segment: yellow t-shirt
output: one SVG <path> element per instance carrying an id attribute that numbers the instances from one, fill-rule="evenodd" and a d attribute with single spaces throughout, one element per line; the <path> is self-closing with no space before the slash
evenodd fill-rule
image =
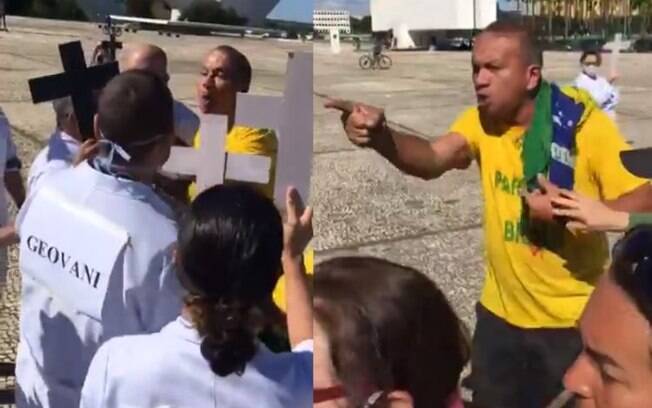
<path id="1" fill-rule="evenodd" d="M 264 185 L 251 183 L 260 189 L 267 197 L 273 198 L 273 193 L 275 172 L 276 166 L 277 140 L 275 133 L 271 130 L 265 129 L 260 129 L 238 126 L 234 126 L 227 136 L 225 143 L 225 149 L 227 153 L 250 154 L 260 155 L 271 157 L 272 161 L 270 172 L 269 182 Z M 281 276 L 274 291 L 273 297 L 276 304 L 281 310 L 285 311 L 286 309 L 284 276 Z M 309 247 L 304 253 L 304 262 L 307 273 L 312 274 L 314 267 L 314 250 Z M 189 188 L 189 195 L 192 201 L 197 195 L 196 184 L 192 183 Z M 201 146 L 201 138 L 198 132 L 194 139 L 193 147 L 197 149 Z"/>
<path id="2" fill-rule="evenodd" d="M 575 325 L 599 276 L 607 265 L 609 255 L 606 234 L 594 233 L 576 237 L 566 231 L 560 238 L 560 250 L 553 252 L 533 246 L 521 232 L 520 221 L 523 203 L 518 193 L 524 184 L 523 175 L 523 163 L 521 157 L 524 128 L 511 128 L 501 135 L 488 135 L 482 127 L 477 108 L 470 108 L 457 119 L 450 130 L 465 137 L 479 166 L 484 198 L 485 281 L 480 303 L 493 313 L 515 326 L 526 328 L 561 328 Z M 629 148 L 613 121 L 600 110 L 595 110 L 587 116 L 576 136 L 577 154 L 575 158 L 575 190 L 587 196 L 604 200 L 614 199 L 646 183 L 628 172 L 621 163 L 618 153 Z"/>

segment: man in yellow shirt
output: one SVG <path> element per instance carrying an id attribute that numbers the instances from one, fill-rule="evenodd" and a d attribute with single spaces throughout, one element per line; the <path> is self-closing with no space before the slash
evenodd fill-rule
<path id="1" fill-rule="evenodd" d="M 237 92 L 249 92 L 252 76 L 252 67 L 246 56 L 234 48 L 226 45 L 222 45 L 210 51 L 204 59 L 196 89 L 198 106 L 201 113 L 206 114 L 218 114 L 228 116 L 228 132 L 225 143 L 225 152 L 232 153 L 262 155 L 270 157 L 273 161 L 270 171 L 269 182 L 265 185 L 258 185 L 263 193 L 269 197 L 273 197 L 274 180 L 276 164 L 277 140 L 274 131 L 267 129 L 258 129 L 235 125 L 235 117 Z M 281 277 L 274 293 L 274 302 L 285 311 L 284 281 Z M 310 247 L 305 254 L 306 271 L 312 275 L 313 267 L 313 251 Z M 189 188 L 189 197 L 191 201 L 197 195 L 196 184 L 192 183 Z M 201 137 L 198 133 L 194 138 L 193 147 L 199 148 L 201 141 Z"/>
<path id="2" fill-rule="evenodd" d="M 479 166 L 484 197 L 485 284 L 477 310 L 477 323 L 473 340 L 471 385 L 475 407 L 500 408 L 543 407 L 562 389 L 562 375 L 583 347 L 575 325 L 597 280 L 608 260 L 608 244 L 605 234 L 572 235 L 553 217 L 551 201 L 557 194 L 537 186 L 537 174 L 544 173 L 568 185 L 562 185 L 604 201 L 614 208 L 631 211 L 649 210 L 652 205 L 652 186 L 623 169 L 618 154 L 628 147 L 613 122 L 578 90 L 562 90 L 542 79 L 543 55 L 527 30 L 513 23 L 499 22 L 491 25 L 477 37 L 472 57 L 473 79 L 478 105 L 463 112 L 446 135 L 430 141 L 388 127 L 382 109 L 344 101 L 329 101 L 326 106 L 340 110 L 347 135 L 354 144 L 374 149 L 404 173 L 428 180 L 437 178 L 451 169 L 467 169 L 475 159 Z"/>

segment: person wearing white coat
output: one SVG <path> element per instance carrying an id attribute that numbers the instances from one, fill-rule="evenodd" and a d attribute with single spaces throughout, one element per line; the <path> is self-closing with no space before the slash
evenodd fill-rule
<path id="1" fill-rule="evenodd" d="M 190 214 L 179 231 L 178 270 L 180 281 L 189 292 L 181 315 L 157 334 L 115 338 L 103 345 L 93 359 L 82 393 L 81 408 L 155 407 L 298 408 L 312 407 L 313 382 L 312 301 L 308 289 L 301 255 L 312 236 L 311 211 L 305 211 L 295 190 L 288 191 L 288 214 L 284 239 L 281 218 L 272 201 L 246 185 L 220 185 L 207 190 L 198 196 L 191 205 Z M 288 329 L 293 352 L 274 354 L 255 338 L 264 322 L 264 311 L 272 302 L 272 293 L 280 274 L 281 264 L 286 278 Z"/>
<path id="2" fill-rule="evenodd" d="M 142 72 L 122 73 L 110 81 L 101 93 L 95 122 L 96 134 L 101 135 L 102 153 L 94 159 L 53 174 L 29 197 L 17 220 L 17 231 L 21 238 L 19 264 L 23 278 L 22 283 L 19 342 L 16 365 L 17 407 L 78 407 L 83 382 L 92 358 L 102 342 L 119 335 L 157 332 L 177 316 L 183 294 L 174 270 L 173 255 L 177 232 L 176 215 L 169 204 L 157 194 L 151 183 L 157 170 L 168 159 L 173 139 L 172 97 L 166 85 L 153 75 Z"/>
<path id="3" fill-rule="evenodd" d="M 617 78 L 613 76 L 608 80 L 597 73 L 602 63 L 601 53 L 594 51 L 587 51 L 582 54 L 580 61 L 582 67 L 582 71 L 575 80 L 575 86 L 589 92 L 599 107 L 613 119 L 616 120 L 616 106 L 618 105 L 620 96 L 618 90 L 613 84 Z"/>
<path id="4" fill-rule="evenodd" d="M 53 107 L 56 118 L 56 128 L 50 137 L 46 146 L 38 153 L 31 166 L 27 179 L 27 188 L 28 192 L 33 191 L 46 175 L 61 169 L 69 168 L 73 163 L 79 152 L 82 138 L 79 129 L 73 107 L 72 101 L 70 97 L 66 97 L 53 101 Z"/>
<path id="5" fill-rule="evenodd" d="M 16 146 L 12 137 L 11 127 L 9 121 L 0 107 L 0 242 L 5 244 L 0 246 L 0 293 L 6 285 L 8 267 L 7 250 L 5 246 L 16 241 L 12 238 L 11 230 L 13 229 L 9 220 L 9 204 L 7 193 L 9 194 L 18 208 L 22 207 L 25 197 L 25 191 L 20 172 L 22 165 L 21 160 L 18 158 Z"/>

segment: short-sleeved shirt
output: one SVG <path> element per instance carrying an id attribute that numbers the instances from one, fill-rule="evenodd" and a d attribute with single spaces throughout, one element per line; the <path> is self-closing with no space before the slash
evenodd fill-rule
<path id="1" fill-rule="evenodd" d="M 246 366 L 242 375 L 232 374 L 225 377 L 218 376 L 212 372 L 208 362 L 202 355 L 200 348 L 202 339 L 194 328 L 181 316 L 157 334 L 119 337 L 104 344 L 94 357 L 83 388 L 81 408 L 182 407 L 265 408 L 312 408 L 313 383 L 312 378 L 313 345 L 311 339 L 301 343 L 291 352 L 274 354 L 262 344 L 258 343 L 258 350 L 254 357 Z"/>
<path id="2" fill-rule="evenodd" d="M 180 101 L 175 100 L 173 106 L 175 130 L 176 136 L 183 141 L 186 145 L 190 146 L 193 144 L 193 140 L 199 128 L 200 124 L 199 118 L 193 111 Z"/>
<path id="3" fill-rule="evenodd" d="M 523 209 L 519 191 L 524 184 L 523 175 L 522 146 L 525 129 L 514 127 L 499 135 L 488 135 L 482 127 L 478 108 L 471 108 L 464 112 L 449 130 L 461 134 L 466 139 L 479 166 L 484 197 L 485 282 L 480 302 L 490 311 L 513 325 L 524 328 L 554 328 L 571 327 L 575 325 L 599 276 L 603 272 L 608 260 L 608 243 L 604 233 L 591 233 L 575 237 L 568 232 L 562 232 L 560 249 L 555 252 L 533 246 L 523 234 L 520 221 Z M 604 112 L 596 109 L 590 113 L 576 135 L 575 190 L 589 197 L 604 200 L 614 199 L 643 185 L 647 181 L 630 174 L 621 163 L 619 153 L 629 147 L 614 123 Z"/>
<path id="4" fill-rule="evenodd" d="M 276 164 L 277 140 L 275 133 L 272 130 L 251 128 L 239 126 L 234 126 L 227 136 L 225 149 L 227 153 L 250 154 L 260 155 L 272 158 L 272 167 L 270 171 L 269 182 L 264 185 L 254 184 L 269 198 L 273 198 L 274 181 Z M 274 300 L 278 307 L 285 311 L 285 286 L 284 277 L 281 276 L 274 292 Z M 314 249 L 308 248 L 304 254 L 304 264 L 307 272 L 312 275 L 314 268 Z M 189 194 L 192 201 L 196 196 L 196 184 L 193 183 L 189 189 Z M 198 149 L 201 144 L 201 139 L 199 134 L 197 134 L 194 141 L 194 147 Z"/>
<path id="5" fill-rule="evenodd" d="M 6 225 L 9 217 L 8 210 L 9 203 L 5 187 L 4 176 L 5 172 L 13 172 L 21 170 L 22 164 L 17 155 L 17 149 L 12 137 L 10 124 L 2 109 L 0 107 L 0 226 Z"/>

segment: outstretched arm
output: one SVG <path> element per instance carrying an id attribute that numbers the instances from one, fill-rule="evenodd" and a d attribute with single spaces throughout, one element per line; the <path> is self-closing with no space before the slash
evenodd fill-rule
<path id="1" fill-rule="evenodd" d="M 326 103 L 325 107 L 339 110 L 342 114 L 343 126 L 350 141 L 357 146 L 372 148 L 388 160 L 396 167 L 404 173 L 427 180 L 437 178 L 449 170 L 467 168 L 472 160 L 472 153 L 469 144 L 462 135 L 455 133 L 448 133 L 431 142 L 415 135 L 393 129 L 388 126 L 382 109 L 358 103 L 340 100 L 331 100 Z"/>

